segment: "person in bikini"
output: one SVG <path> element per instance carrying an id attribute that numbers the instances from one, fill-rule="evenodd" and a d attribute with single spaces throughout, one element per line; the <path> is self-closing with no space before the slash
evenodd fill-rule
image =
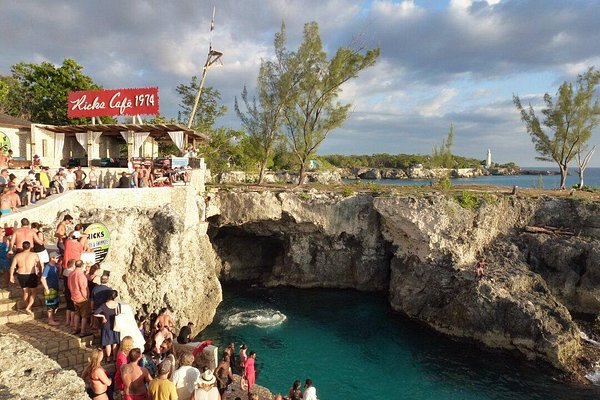
<path id="1" fill-rule="evenodd" d="M 138 363 L 142 355 L 140 348 L 134 348 L 129 351 L 128 359 L 129 363 L 122 366 L 121 369 L 121 376 L 123 383 L 124 390 L 123 393 L 123 400 L 148 400 L 148 390 L 146 384 L 148 384 L 152 379 L 149 372 L 146 368 L 138 366 Z"/>
<path id="2" fill-rule="evenodd" d="M 108 376 L 105 369 L 101 365 L 103 357 L 103 353 L 101 349 L 95 349 L 90 357 L 89 362 L 82 375 L 82 378 L 89 383 L 89 387 L 86 391 L 89 397 L 94 400 L 108 400 L 109 398 L 107 392 L 109 387 L 112 383 L 112 381 Z"/>
<path id="3" fill-rule="evenodd" d="M 0 212 L 2 215 L 6 215 L 16 211 L 21 205 L 21 201 L 19 196 L 16 192 L 16 186 L 12 185 L 13 186 L 9 185 L 4 191 L 0 199 Z"/>
<path id="4" fill-rule="evenodd" d="M 25 312 L 30 315 L 33 315 L 32 309 L 36 294 L 36 289 L 38 285 L 38 277 L 40 273 L 40 264 L 38 255 L 30 251 L 31 246 L 30 242 L 26 241 L 22 243 L 22 251 L 15 255 L 13 258 L 9 272 L 10 283 L 15 283 L 15 275 L 23 291 L 23 300 L 26 305 Z"/>

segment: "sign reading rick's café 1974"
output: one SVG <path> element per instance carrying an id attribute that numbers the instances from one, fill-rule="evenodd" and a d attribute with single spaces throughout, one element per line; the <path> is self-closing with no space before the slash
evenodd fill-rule
<path id="1" fill-rule="evenodd" d="M 125 89 L 93 90 L 69 92 L 67 101 L 68 105 L 67 114 L 69 118 L 111 116 L 159 115 L 159 100 L 157 87 L 150 87 L 148 88 L 131 88 Z"/>

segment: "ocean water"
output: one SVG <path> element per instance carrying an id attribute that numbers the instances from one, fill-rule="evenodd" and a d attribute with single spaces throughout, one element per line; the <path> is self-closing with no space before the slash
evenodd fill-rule
<path id="1" fill-rule="evenodd" d="M 468 178 L 452 179 L 452 185 L 488 185 L 507 186 L 511 187 L 516 186 L 528 188 L 534 188 L 539 186 L 539 177 L 541 176 L 544 189 L 554 189 L 559 187 L 560 183 L 560 175 L 520 175 L 516 176 L 485 176 L 473 178 Z M 382 179 L 380 180 L 362 180 L 362 182 L 374 182 L 381 185 L 412 186 L 429 186 L 432 180 L 422 180 L 402 179 L 398 180 L 388 179 Z M 591 187 L 600 188 L 600 168 L 589 168 L 585 170 L 584 179 L 584 184 Z M 567 188 L 580 184 L 576 169 L 571 168 L 567 180 Z M 559 171 L 555 168 L 530 167 L 522 169 L 528 170 L 551 171 Z M 353 180 L 346 180 L 345 182 L 350 183 L 357 182 Z"/>
<path id="2" fill-rule="evenodd" d="M 257 353 L 257 384 L 268 387 L 273 393 L 287 393 L 294 380 L 313 379 L 320 400 L 349 400 L 440 399 L 449 400 L 522 399 L 600 399 L 600 388 L 564 383 L 555 379 L 547 366 L 527 362 L 514 355 L 486 350 L 476 345 L 452 340 L 392 311 L 383 295 L 346 290 L 336 290 L 250 287 L 237 285 L 224 287 L 224 300 L 218 309 L 214 322 L 198 335 L 201 340 L 211 339 L 220 347 L 234 339 L 237 349 L 244 342 Z"/>

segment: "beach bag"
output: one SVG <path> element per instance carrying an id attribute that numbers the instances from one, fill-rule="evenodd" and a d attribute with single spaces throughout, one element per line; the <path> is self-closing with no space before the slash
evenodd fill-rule
<path id="1" fill-rule="evenodd" d="M 117 302 L 117 309 L 114 321 L 114 324 L 113 331 L 118 332 L 120 332 L 126 328 L 127 320 L 126 321 L 127 316 L 125 314 L 121 313 L 121 304 Z"/>
<path id="2" fill-rule="evenodd" d="M 248 383 L 247 379 L 244 374 L 244 376 L 242 376 L 240 382 L 240 386 L 243 391 L 247 391 L 248 389 Z"/>

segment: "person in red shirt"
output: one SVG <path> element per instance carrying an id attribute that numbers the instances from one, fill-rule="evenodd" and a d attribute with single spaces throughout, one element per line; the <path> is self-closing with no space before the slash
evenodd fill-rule
<path id="1" fill-rule="evenodd" d="M 76 329 L 75 334 L 79 333 L 81 337 L 89 335 L 88 328 L 88 321 L 91 315 L 91 306 L 88 287 L 88 281 L 84 271 L 83 262 L 79 260 L 75 264 L 75 269 L 69 276 L 67 282 L 69 290 L 76 309 L 75 314 L 75 325 L 81 324 Z M 67 248 L 65 246 L 65 254 Z"/>
<path id="2" fill-rule="evenodd" d="M 64 242 L 63 268 L 67 268 L 68 261 L 72 259 L 79 260 L 81 259 L 81 255 L 83 252 L 83 246 L 79 239 L 81 235 L 79 231 L 75 231 L 69 236 L 68 236 Z"/>

